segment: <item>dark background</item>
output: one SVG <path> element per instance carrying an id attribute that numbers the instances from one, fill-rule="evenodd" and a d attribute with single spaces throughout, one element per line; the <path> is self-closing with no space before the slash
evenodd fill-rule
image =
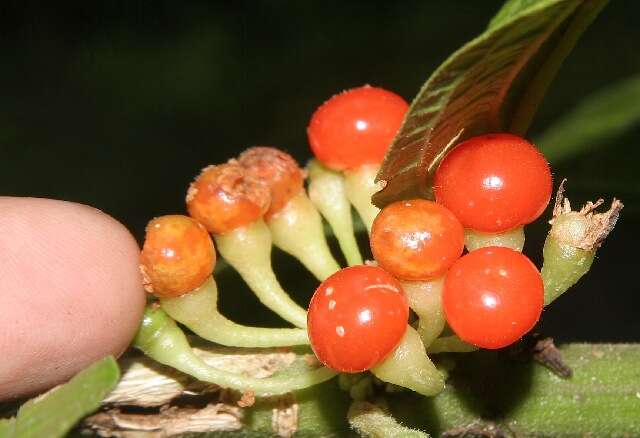
<path id="1" fill-rule="evenodd" d="M 140 241 L 146 222 L 153 216 L 184 211 L 183 199 L 188 182 L 205 165 L 224 161 L 250 145 L 263 144 L 282 147 L 304 163 L 309 157 L 305 127 L 315 107 L 337 91 L 367 83 L 388 88 L 411 100 L 428 75 L 453 51 L 481 32 L 501 1 L 440 1 L 360 2 L 348 1 L 85 2 L 75 6 L 54 3 L 1 2 L 0 12 L 0 194 L 57 198 L 91 204 L 123 221 Z M 640 130 L 639 126 L 622 137 L 594 148 L 554 168 L 556 181 L 568 176 L 568 195 L 576 204 L 592 198 L 618 196 L 626 205 L 619 225 L 605 244 L 588 276 L 544 313 L 541 331 L 562 340 L 609 341 L 640 341 L 638 262 L 634 251 L 640 219 L 640 185 L 636 170 L 639 160 Z M 532 139 L 583 97 L 618 80 L 640 72 L 638 2 L 612 1 L 585 35 L 560 72 L 531 129 Z M 538 263 L 547 225 L 543 221 L 528 228 L 526 252 Z M 247 316 L 259 307 L 245 303 L 238 306 Z"/>

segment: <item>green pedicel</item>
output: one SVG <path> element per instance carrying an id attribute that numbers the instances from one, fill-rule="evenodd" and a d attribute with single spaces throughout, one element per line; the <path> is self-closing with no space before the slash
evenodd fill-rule
<path id="1" fill-rule="evenodd" d="M 221 235 L 215 235 L 216 247 L 224 259 L 238 272 L 254 293 L 263 304 L 286 320 L 298 327 L 305 328 L 307 318 L 305 309 L 296 304 L 282 288 L 273 271 L 271 261 L 272 238 L 269 229 L 262 219 L 255 222 Z"/>
<path id="2" fill-rule="evenodd" d="M 411 308 L 417 315 L 419 319 L 417 331 L 421 338 L 424 345 L 427 348 L 439 337 L 443 330 L 446 322 L 441 299 L 444 278 L 443 277 L 430 281 L 406 281 L 402 282 L 403 289 Z"/>
<path id="3" fill-rule="evenodd" d="M 134 346 L 156 361 L 169 366 L 192 376 L 201 381 L 212 383 L 222 387 L 245 392 L 252 392 L 257 396 L 269 396 L 282 394 L 314 385 L 333 378 L 337 373 L 325 367 L 306 370 L 295 374 L 283 372 L 264 379 L 254 378 L 228 372 L 208 365 L 194 353 L 184 334 L 172 319 L 161 309 L 150 306 L 146 309 L 142 323 L 134 340 Z"/>
<path id="4" fill-rule="evenodd" d="M 345 175 L 346 193 L 349 200 L 353 205 L 358 213 L 370 234 L 373 222 L 380 210 L 371 201 L 373 194 L 380 190 L 380 186 L 374 182 L 376 176 L 379 169 L 378 165 L 365 165 L 357 169 L 352 169 L 345 171 Z"/>
<path id="5" fill-rule="evenodd" d="M 468 229 L 465 230 L 465 245 L 468 251 L 472 251 L 483 247 L 492 246 L 497 246 L 510 248 L 521 253 L 524 246 L 525 240 L 525 236 L 523 227 L 519 227 L 500 233 L 485 233 Z"/>
<path id="6" fill-rule="evenodd" d="M 307 196 L 303 189 L 298 194 L 289 200 L 285 206 L 270 217 L 266 222 L 271 232 L 273 244 L 299 260 L 318 280 L 322 281 L 340 269 L 339 265 L 335 260 L 329 249 L 324 232 L 321 216 Z"/>
<path id="7" fill-rule="evenodd" d="M 370 370 L 379 379 L 386 382 L 405 387 L 425 396 L 432 396 L 441 392 L 444 387 L 444 377 L 436 368 L 428 357 L 424 346 L 418 334 L 412 327 L 408 326 L 405 334 L 397 348 L 380 364 Z"/>
<path id="8" fill-rule="evenodd" d="M 209 278 L 201 287 L 183 296 L 172 298 L 161 298 L 162 308 L 175 320 L 183 324 L 204 339 L 226 346 L 245 347 L 278 347 L 308 344 L 309 342 L 306 330 L 289 328 L 264 328 L 244 326 L 231 321 L 219 313 L 217 306 L 218 298 L 218 290 L 214 278 Z"/>
<path id="9" fill-rule="evenodd" d="M 360 265 L 363 261 L 354 233 L 351 205 L 347 197 L 344 177 L 341 173 L 328 169 L 316 160 L 311 160 L 307 166 L 309 177 L 308 196 L 331 227 L 336 237 L 349 266 Z"/>

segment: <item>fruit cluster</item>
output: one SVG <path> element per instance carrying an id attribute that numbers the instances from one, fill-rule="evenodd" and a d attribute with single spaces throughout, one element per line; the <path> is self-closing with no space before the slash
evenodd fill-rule
<path id="1" fill-rule="evenodd" d="M 188 189 L 186 200 L 189 216 L 169 215 L 150 221 L 140 260 L 146 290 L 158 296 L 160 309 L 148 312 L 135 344 L 157 360 L 217 384 L 262 395 L 280 394 L 326 380 L 338 372 L 355 373 L 369 370 L 380 379 L 431 396 L 443 389 L 444 379 L 426 353 L 471 351 L 477 348 L 500 349 L 518 340 L 538 322 L 544 303 L 556 297 L 580 277 L 556 281 L 557 271 L 543 268 L 543 275 L 521 251 L 524 241 L 523 226 L 539 218 L 551 198 L 552 176 L 545 158 L 528 141 L 510 134 L 500 133 L 477 136 L 462 142 L 445 155 L 434 176 L 434 201 L 423 199 L 400 200 L 380 209 L 371 203 L 371 195 L 379 189 L 374 180 L 389 146 L 402 123 L 409 106 L 400 96 L 379 88 L 364 86 L 336 95 L 315 110 L 307 130 L 314 157 L 304 172 L 289 154 L 271 147 L 253 147 L 224 164 L 205 167 Z M 279 347 L 309 344 L 321 364 L 293 378 L 247 380 L 211 367 L 194 356 L 174 320 L 183 324 L 206 340 L 233 347 Z M 294 328 L 266 328 L 243 326 L 229 320 L 217 311 L 218 288 L 212 276 L 216 260 L 214 241 L 220 256 L 239 273 L 261 302 L 291 324 Z M 271 265 L 272 244 L 296 257 L 321 283 L 311 299 L 308 311 L 293 301 L 278 282 Z M 374 261 L 364 263 L 354 236 L 352 205 L 367 228 Z M 327 245 L 322 222 L 323 216 L 332 229 L 350 267 L 341 269 Z M 567 250 L 548 257 L 563 257 Z"/>
<path id="2" fill-rule="evenodd" d="M 552 191 L 551 173 L 547 162 L 535 147 L 521 138 L 507 134 L 492 134 L 472 138 L 458 145 L 444 158 L 435 175 L 434 189 L 436 202 L 420 199 L 398 201 L 385 207 L 372 222 L 370 241 L 372 253 L 378 266 L 347 268 L 333 275 L 318 288 L 309 307 L 309 331 L 312 347 L 322 362 L 343 372 L 356 372 L 370 369 L 378 364 L 397 347 L 407 329 L 408 305 L 400 282 L 433 282 L 445 276 L 441 300 L 448 324 L 463 341 L 484 348 L 501 348 L 516 341 L 533 327 L 541 313 L 544 299 L 543 284 L 540 273 L 527 257 L 510 248 L 490 246 L 474 250 L 462 257 L 465 239 L 465 228 L 482 233 L 506 233 L 532 222 L 540 216 L 548 204 Z M 335 170 L 348 169 L 381 161 L 390 139 L 400 126 L 402 108 L 395 99 L 369 87 L 340 94 L 319 108 L 313 117 L 309 129 L 310 143 L 318 159 Z"/>

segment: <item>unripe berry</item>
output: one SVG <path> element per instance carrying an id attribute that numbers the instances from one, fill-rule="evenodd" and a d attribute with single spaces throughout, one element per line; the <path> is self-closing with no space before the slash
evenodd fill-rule
<path id="1" fill-rule="evenodd" d="M 373 222 L 371 237 L 371 247 L 374 257 L 381 267 L 403 280 L 426 280 L 435 278 L 443 274 L 462 253 L 464 246 L 464 229 L 454 215 L 443 206 L 427 200 L 415 199 L 407 201 L 400 201 L 390 204 L 381 211 Z"/>
<path id="2" fill-rule="evenodd" d="M 181 215 L 169 215 L 156 218 L 149 222 L 146 229 L 146 236 L 140 259 L 145 290 L 158 296 L 165 297 L 178 296 L 189 292 L 200 286 L 212 273 L 215 265 L 216 257 L 213 243 L 209 234 L 203 226 L 192 218 Z"/>

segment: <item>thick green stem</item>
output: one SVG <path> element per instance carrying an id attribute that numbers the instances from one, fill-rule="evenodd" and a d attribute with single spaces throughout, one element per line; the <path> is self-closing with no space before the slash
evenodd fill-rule
<path id="1" fill-rule="evenodd" d="M 150 308 L 146 309 L 143 321 L 134 340 L 134 346 L 142 351 L 148 356 L 155 360 L 192 376 L 198 380 L 218 385 L 222 387 L 245 392 L 251 392 L 258 396 L 266 396 L 282 394 L 299 389 L 305 388 L 327 380 L 335 376 L 336 372 L 324 367 L 293 373 L 280 373 L 263 379 L 247 377 L 240 374 L 231 373 L 208 365 L 194 353 L 184 334 L 172 319 L 163 310 Z"/>
<path id="2" fill-rule="evenodd" d="M 640 380 L 637 373 L 640 368 L 640 345 L 621 345 L 576 344 L 560 347 L 563 358 L 573 370 L 573 378 L 561 379 L 546 368 L 531 361 L 510 360 L 497 352 L 485 351 L 460 356 L 444 391 L 435 397 L 423 398 L 406 392 L 388 397 L 389 405 L 394 416 L 407 425 L 427 431 L 434 436 L 440 436 L 447 431 L 463 431 L 466 427 L 478 429 L 485 425 L 495 425 L 510 436 L 570 438 L 586 436 L 604 438 L 640 436 Z M 344 437 L 345 430 L 326 429 L 321 419 L 300 417 L 301 426 L 308 431 L 310 427 L 320 435 L 333 433 Z M 323 385 L 313 390 L 325 390 Z"/>
<path id="3" fill-rule="evenodd" d="M 195 333 L 205 339 L 222 345 L 240 347 L 276 347 L 309 344 L 306 329 L 285 329 L 252 327 L 237 324 L 220 314 L 217 307 L 218 295 L 217 285 L 214 279 L 210 278 L 199 288 L 185 295 L 175 298 L 162 298 L 161 302 L 163 309 L 175 320 L 185 325 Z"/>
<path id="4" fill-rule="evenodd" d="M 347 197 L 344 176 L 340 173 L 327 168 L 316 160 L 311 160 L 307 166 L 309 177 L 308 196 L 331 227 L 336 237 L 349 266 L 362 264 L 363 260 L 354 233 L 351 206 Z"/>
<path id="5" fill-rule="evenodd" d="M 332 255 L 327 243 L 320 215 L 303 189 L 298 194 L 293 197 L 284 207 L 268 219 L 267 224 L 271 232 L 274 245 L 298 259 L 321 282 L 341 268 Z"/>
<path id="6" fill-rule="evenodd" d="M 525 240 L 524 227 L 519 227 L 517 228 L 500 233 L 485 233 L 468 229 L 465 230 L 465 245 L 469 252 L 483 247 L 492 246 L 497 246 L 510 248 L 521 253 L 524 246 Z"/>
<path id="7" fill-rule="evenodd" d="M 374 181 L 380 167 L 376 165 L 366 165 L 356 169 L 351 169 L 345 172 L 346 193 L 349 200 L 353 205 L 358 213 L 370 234 L 372 224 L 380 209 L 373 204 L 371 200 L 374 193 L 378 192 L 380 188 Z"/>
<path id="8" fill-rule="evenodd" d="M 417 332 L 409 326 L 398 347 L 379 365 L 371 369 L 372 373 L 383 381 L 404 387 L 426 396 L 432 396 L 439 393 L 444 388 L 444 377 L 433 364 L 427 355 L 425 348 Z"/>
<path id="9" fill-rule="evenodd" d="M 386 395 L 388 405 L 393 415 L 407 426 L 424 430 L 437 437 L 448 431 L 461 431 L 493 424 L 510 436 L 571 438 L 584 436 L 606 438 L 640 436 L 640 380 L 637 375 L 640 368 L 640 344 L 570 344 L 559 347 L 564 362 L 573 369 L 573 376 L 568 379 L 560 378 L 547 368 L 532 361 L 514 360 L 503 353 L 492 351 L 481 351 L 469 354 L 449 356 L 456 365 L 451 372 L 445 388 L 438 396 L 426 398 L 409 392 Z M 299 436 L 350 436 L 349 426 L 344 419 L 350 399 L 349 394 L 339 389 L 337 379 L 295 392 L 294 400 L 297 410 L 297 429 Z M 226 432 L 224 437 L 272 436 L 275 414 L 282 404 L 281 398 L 262 398 L 243 414 L 243 428 L 236 432 Z M 173 375 L 159 365 L 154 370 L 162 371 L 165 381 Z M 212 422 L 210 431 L 226 430 Z"/>
<path id="10" fill-rule="evenodd" d="M 222 235 L 214 235 L 217 248 L 222 256 L 241 276 L 262 303 L 286 320 L 298 327 L 305 328 L 307 315 L 305 310 L 293 301 L 280 285 L 272 269 L 271 256 L 272 241 L 269 229 L 261 219 L 251 224 L 236 229 Z"/>
<path id="11" fill-rule="evenodd" d="M 640 436 L 640 380 L 637 373 L 640 368 L 640 349 L 638 345 L 572 344 L 560 348 L 564 362 L 573 369 L 573 376 L 569 379 L 562 379 L 546 368 L 532 361 L 521 361 L 510 359 L 503 354 L 487 351 L 460 356 L 445 390 L 435 398 L 421 400 L 397 397 L 391 404 L 395 413 L 403 418 L 402 412 L 435 436 L 447 430 L 490 422 L 518 437 L 578 437 L 589 436 L 603 438 L 611 437 Z"/>

